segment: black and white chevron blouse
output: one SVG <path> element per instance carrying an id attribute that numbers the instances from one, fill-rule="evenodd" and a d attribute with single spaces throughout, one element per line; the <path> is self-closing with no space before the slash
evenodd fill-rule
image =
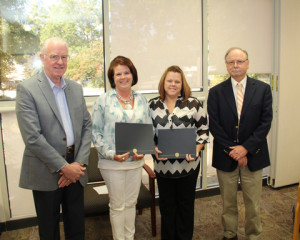
<path id="1" fill-rule="evenodd" d="M 204 144 L 209 142 L 209 132 L 207 118 L 201 102 L 197 99 L 193 97 L 188 98 L 186 101 L 182 101 L 182 97 L 179 96 L 172 114 L 170 114 L 166 105 L 159 97 L 154 98 L 149 101 L 149 106 L 154 128 L 155 126 L 155 140 L 157 144 L 157 135 L 158 129 L 183 128 L 197 128 L 196 132 L 197 136 L 196 140 L 196 144 Z M 195 171 L 200 162 L 200 156 L 197 160 L 189 162 L 184 159 L 169 159 L 166 161 L 158 161 L 153 154 L 154 162 L 154 169 L 156 173 L 163 177 L 174 178 L 182 177 L 192 173 L 194 171 Z"/>

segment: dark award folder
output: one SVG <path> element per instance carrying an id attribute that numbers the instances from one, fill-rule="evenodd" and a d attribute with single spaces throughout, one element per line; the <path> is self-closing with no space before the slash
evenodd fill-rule
<path id="1" fill-rule="evenodd" d="M 127 152 L 141 154 L 152 154 L 155 152 L 154 147 L 154 140 L 153 129 L 152 124 L 129 123 L 123 123 L 115 122 L 115 138 L 116 154 L 119 155 L 123 154 Z"/>
<path id="2" fill-rule="evenodd" d="M 184 128 L 180 129 L 158 129 L 158 148 L 162 153 L 163 154 L 159 154 L 159 158 L 168 158 L 173 159 L 186 158 L 186 154 L 190 154 L 194 158 L 196 155 L 196 129 L 194 128 Z"/>

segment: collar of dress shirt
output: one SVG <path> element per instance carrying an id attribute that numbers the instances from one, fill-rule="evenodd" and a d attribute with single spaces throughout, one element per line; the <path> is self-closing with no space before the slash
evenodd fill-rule
<path id="1" fill-rule="evenodd" d="M 60 86 L 61 89 L 63 89 L 67 86 L 66 85 L 65 81 L 63 77 L 61 77 Z M 56 87 L 58 88 L 50 79 L 46 74 L 45 72 L 45 75 L 51 87 L 52 90 L 55 86 Z"/>
<path id="2" fill-rule="evenodd" d="M 242 84 L 243 88 L 243 90 L 245 90 L 247 81 L 247 75 L 239 82 Z M 236 86 L 238 82 L 233 78 L 231 76 L 231 81 L 233 89 L 236 89 Z"/>

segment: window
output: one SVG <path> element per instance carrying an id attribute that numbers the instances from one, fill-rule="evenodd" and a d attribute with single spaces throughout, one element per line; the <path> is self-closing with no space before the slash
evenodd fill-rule
<path id="1" fill-rule="evenodd" d="M 0 30 L 2 41 L 0 48 L 0 67 L 1 71 L 0 100 L 11 100 L 15 98 L 16 94 L 16 85 L 32 76 L 37 72 L 41 70 L 42 65 L 39 56 L 40 45 L 48 38 L 56 36 L 61 37 L 67 41 L 71 57 L 68 63 L 68 69 L 65 75 L 68 78 L 74 80 L 83 86 L 85 95 L 98 95 L 104 89 L 103 68 L 103 48 L 102 1 L 98 0 L 60 0 L 56 1 L 38 0 L 14 0 L 10 1 L 2 1 L 1 5 Z"/>
<path id="2" fill-rule="evenodd" d="M 158 83 L 164 71 L 171 65 L 177 65 L 181 67 L 184 72 L 190 87 L 194 90 L 198 91 L 202 90 L 202 10 L 201 1 L 196 0 L 184 1 L 176 0 L 154 1 L 142 1 L 110 0 L 110 60 L 119 55 L 123 55 L 131 59 L 136 67 L 139 75 L 139 80 L 136 89 L 145 92 L 157 92 Z"/>

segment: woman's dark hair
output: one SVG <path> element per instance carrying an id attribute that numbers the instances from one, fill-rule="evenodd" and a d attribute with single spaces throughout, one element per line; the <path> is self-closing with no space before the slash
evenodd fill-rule
<path id="1" fill-rule="evenodd" d="M 111 88 L 115 88 L 114 75 L 114 70 L 117 66 L 122 65 L 124 65 L 128 67 L 133 77 L 132 86 L 138 83 L 138 78 L 137 71 L 134 65 L 130 59 L 123 56 L 116 56 L 111 62 L 108 71 L 108 76 L 111 87 Z"/>

